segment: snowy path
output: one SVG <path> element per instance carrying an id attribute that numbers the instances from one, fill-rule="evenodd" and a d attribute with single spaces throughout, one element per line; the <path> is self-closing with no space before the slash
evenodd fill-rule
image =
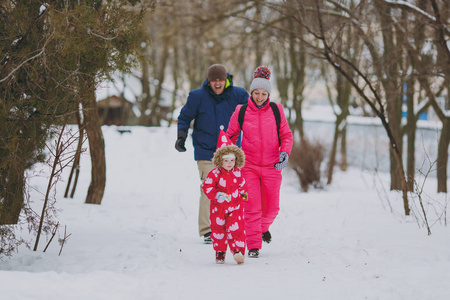
<path id="1" fill-rule="evenodd" d="M 203 244 L 197 233 L 197 213 L 199 181 L 191 146 L 185 154 L 173 150 L 176 128 L 133 128 L 132 133 L 120 135 L 112 126 L 104 129 L 107 148 L 107 189 L 101 206 L 83 204 L 90 177 L 89 157 L 83 156 L 80 182 L 74 199 L 62 199 L 65 183 L 58 185 L 58 207 L 62 208 L 59 222 L 72 234 L 60 257 L 58 244 L 54 241 L 46 253 L 41 253 L 46 241 L 41 242 L 40 251 L 34 252 L 24 249 L 10 260 L 0 261 L 0 288 L 3 299 L 109 299 L 230 299 L 243 297 L 249 299 L 422 299 L 450 299 L 450 229 L 440 224 L 432 228 L 433 234 L 427 237 L 425 228 L 419 228 L 414 219 L 402 217 L 401 204 L 395 193 L 388 194 L 396 212 L 390 213 L 375 191 L 372 176 L 357 170 L 336 174 L 333 185 L 321 191 L 299 192 L 295 175 L 290 170 L 285 170 L 282 191 L 281 211 L 272 228 L 273 243 L 264 245 L 259 259 L 247 259 L 243 265 L 236 265 L 229 252 L 226 265 L 215 265 L 212 246 Z M 36 179 L 33 184 L 42 189 L 46 182 Z M 18 290 L 19 282 L 27 288 Z"/>

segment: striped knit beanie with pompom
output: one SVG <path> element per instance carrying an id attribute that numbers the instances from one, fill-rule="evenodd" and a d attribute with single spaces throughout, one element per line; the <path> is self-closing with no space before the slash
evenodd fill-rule
<path id="1" fill-rule="evenodd" d="M 271 73 L 270 69 L 266 66 L 260 66 L 254 70 L 254 78 L 250 86 L 250 94 L 256 89 L 261 88 L 265 90 L 270 94 L 271 92 L 271 85 L 269 80 L 270 80 Z"/>

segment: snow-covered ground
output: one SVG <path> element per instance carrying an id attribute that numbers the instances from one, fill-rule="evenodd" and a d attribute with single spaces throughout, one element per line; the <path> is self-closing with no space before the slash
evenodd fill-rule
<path id="1" fill-rule="evenodd" d="M 106 145 L 107 167 L 107 186 L 101 206 L 84 204 L 90 180 L 90 163 L 88 155 L 82 156 L 81 175 L 74 199 L 63 198 L 66 182 L 57 184 L 57 208 L 62 210 L 59 214 L 61 229 L 65 226 L 71 235 L 60 256 L 58 242 L 52 242 L 46 252 L 42 252 L 47 241 L 42 239 L 37 253 L 23 248 L 11 258 L 0 262 L 0 283 L 1 299 L 15 300 L 42 299 L 103 299 L 107 300 L 138 299 L 342 299 L 422 299 L 443 300 L 450 299 L 450 228 L 446 226 L 446 215 L 441 215 L 447 202 L 445 194 L 436 194 L 435 178 L 428 178 L 423 195 L 433 235 L 427 236 L 416 199 L 411 217 L 404 217 L 401 194 L 389 191 L 389 175 L 375 174 L 353 167 L 345 173 L 337 170 L 332 184 L 321 190 L 312 189 L 307 193 L 301 193 L 296 175 L 289 169 L 284 170 L 281 197 L 281 211 L 271 229 L 273 240 L 271 244 L 264 244 L 259 259 L 247 259 L 243 265 L 236 265 L 229 252 L 225 266 L 215 264 L 213 246 L 204 244 L 197 233 L 198 200 L 200 183 L 189 138 L 187 153 L 178 153 L 173 147 L 176 135 L 176 126 L 165 128 L 133 127 L 130 133 L 119 134 L 116 127 L 103 127 Z M 46 178 L 33 177 L 30 185 L 44 192 L 47 183 Z M 42 196 L 32 191 L 32 197 L 38 207 Z M 66 180 L 70 169 L 66 169 L 62 177 Z"/>

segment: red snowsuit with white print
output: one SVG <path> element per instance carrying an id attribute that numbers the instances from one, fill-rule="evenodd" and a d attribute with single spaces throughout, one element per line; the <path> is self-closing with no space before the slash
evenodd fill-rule
<path id="1" fill-rule="evenodd" d="M 268 231 L 270 226 L 275 219 L 279 211 L 279 196 L 282 178 L 281 171 L 274 168 L 274 164 L 279 161 L 279 153 L 283 151 L 290 155 L 293 144 L 293 135 L 285 116 L 281 104 L 277 103 L 280 113 L 281 124 L 278 136 L 277 126 L 274 114 L 269 104 L 270 98 L 263 107 L 258 108 L 250 96 L 248 100 L 248 105 L 245 113 L 242 131 L 243 132 L 241 145 L 246 157 L 246 163 L 242 170 L 248 186 L 248 201 L 244 203 L 247 246 L 248 249 L 261 249 L 262 243 L 262 233 Z M 235 142 L 241 130 L 238 120 L 238 117 L 241 105 L 238 105 L 230 120 L 226 133 L 234 143 Z M 281 146 L 279 143 L 280 138 Z"/>
<path id="2" fill-rule="evenodd" d="M 208 175 L 202 185 L 202 188 L 206 196 L 211 200 L 210 213 L 211 236 L 213 243 L 213 247 L 215 251 L 226 252 L 228 244 L 232 253 L 240 252 L 245 255 L 245 235 L 243 215 L 243 200 L 242 195 L 246 193 L 246 184 L 240 168 L 234 168 L 229 171 L 222 168 L 214 168 Z M 217 192 L 223 192 L 230 196 L 230 202 L 216 198 Z"/>

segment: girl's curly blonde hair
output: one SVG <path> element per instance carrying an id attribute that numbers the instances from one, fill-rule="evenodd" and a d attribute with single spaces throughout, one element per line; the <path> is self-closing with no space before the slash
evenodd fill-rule
<path id="1" fill-rule="evenodd" d="M 224 146 L 216 150 L 213 157 L 212 161 L 213 165 L 217 168 L 221 168 L 223 159 L 223 156 L 227 154 L 234 154 L 236 157 L 236 163 L 235 167 L 240 168 L 242 168 L 245 164 L 245 155 L 244 153 L 238 146 L 234 145 L 227 145 L 229 146 Z"/>

